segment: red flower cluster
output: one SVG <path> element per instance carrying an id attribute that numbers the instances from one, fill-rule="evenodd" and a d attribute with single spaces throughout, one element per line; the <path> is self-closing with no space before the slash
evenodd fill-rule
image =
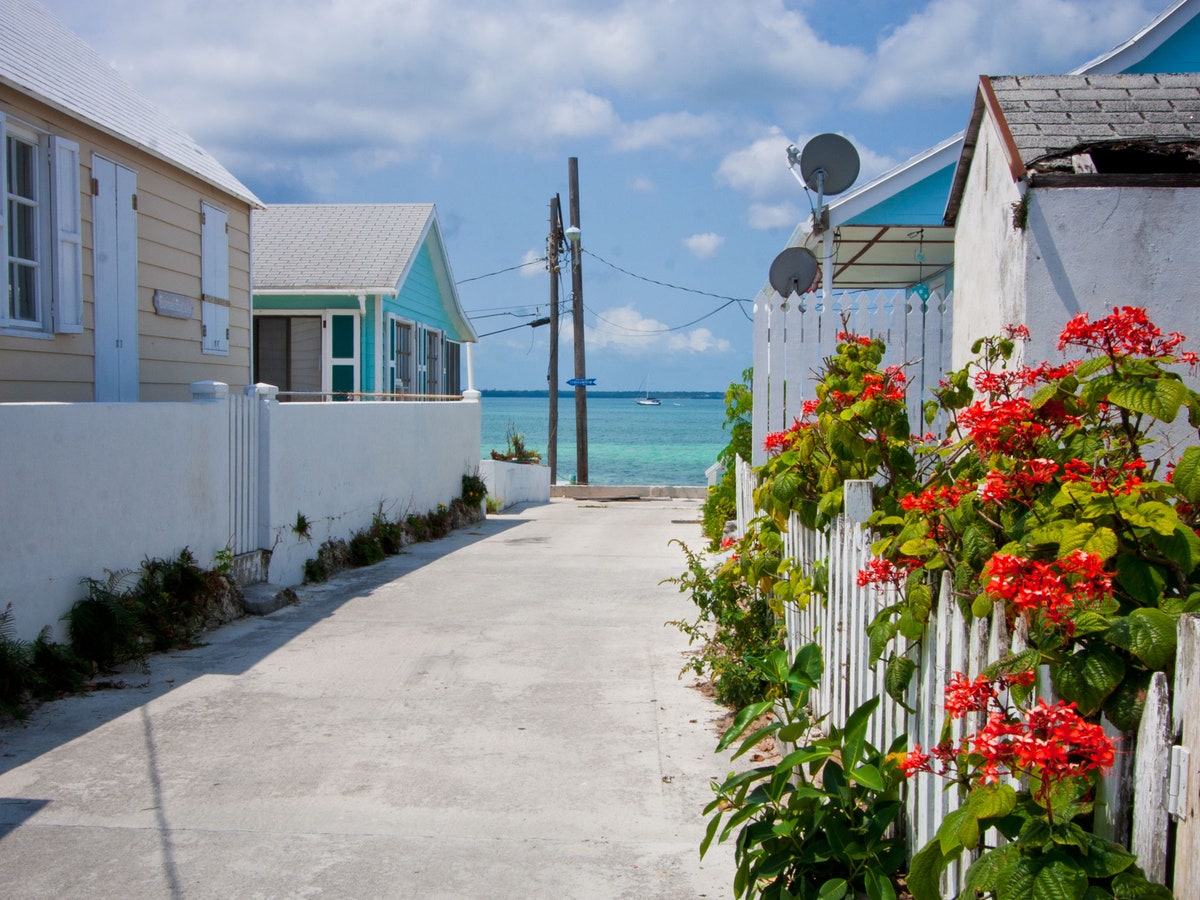
<path id="1" fill-rule="evenodd" d="M 881 396 L 886 400 L 897 401 L 903 401 L 905 397 L 904 385 L 906 381 L 905 377 L 898 367 L 890 366 L 882 374 L 869 372 L 863 375 L 863 387 L 859 396 L 859 400 L 868 400 Z"/>
<path id="2" fill-rule="evenodd" d="M 984 782 L 998 780 L 1003 773 L 1039 774 L 1041 781 L 1038 794 L 1044 798 L 1052 791 L 1055 782 L 1068 777 L 1076 777 L 1111 767 L 1115 758 L 1115 746 L 1100 725 L 1088 722 L 1078 715 L 1075 703 L 1057 702 L 1049 706 L 1040 697 L 1034 707 L 1024 713 L 1024 721 L 1015 721 L 1001 713 L 993 713 L 988 722 L 971 740 L 973 751 L 983 757 L 980 769 Z"/>
<path id="3" fill-rule="evenodd" d="M 1080 361 L 1072 361 L 1058 366 L 1052 366 L 1047 362 L 1035 367 L 1025 366 L 1012 370 L 990 371 L 981 371 L 974 376 L 974 385 L 977 390 L 995 396 L 1012 396 L 1026 389 L 1059 380 L 1073 374 Z"/>
<path id="4" fill-rule="evenodd" d="M 858 344 L 865 347 L 869 347 L 872 343 L 872 339 L 868 337 L 859 335 L 849 332 L 839 332 L 836 339 L 840 342 L 850 342 Z"/>
<path id="5" fill-rule="evenodd" d="M 1001 690 L 1015 684 L 1030 686 L 1035 673 L 1027 671 L 990 679 L 980 675 L 973 681 L 957 672 L 946 690 L 946 711 L 954 719 L 972 712 L 990 712 L 987 723 L 976 733 L 967 737 L 958 746 L 946 741 L 925 753 L 917 744 L 899 765 L 908 778 L 921 771 L 954 776 L 959 758 L 975 757 L 976 773 L 982 783 L 998 781 L 1003 775 L 1028 774 L 1038 776 L 1037 794 L 1044 799 L 1059 780 L 1109 768 L 1115 760 L 1115 746 L 1099 725 L 1087 722 L 1078 714 L 1075 704 L 1059 702 L 1049 705 L 1041 699 L 1028 711 L 1011 711 L 1001 706 L 998 699 Z"/>
<path id="6" fill-rule="evenodd" d="M 974 490 L 974 486 L 968 483 L 960 481 L 948 486 L 936 486 L 928 488 L 916 495 L 910 494 L 902 498 L 900 502 L 902 508 L 906 510 L 919 510 L 927 514 L 933 514 L 948 508 L 957 508 L 963 497 Z"/>
<path id="7" fill-rule="evenodd" d="M 1038 439 L 1049 433 L 1049 426 L 1037 419 L 1028 399 L 1022 396 L 989 404 L 976 402 L 959 414 L 959 422 L 968 432 L 982 455 L 986 456 L 998 452 L 1013 456 L 1029 456 Z"/>
<path id="8" fill-rule="evenodd" d="M 987 475 L 979 494 L 981 500 L 995 502 L 1006 502 L 1014 500 L 1027 503 L 1031 501 L 1035 492 L 1039 486 L 1052 482 L 1061 467 L 1051 459 L 1039 458 L 1018 463 L 1019 467 L 1010 473 L 992 469 Z"/>
<path id="9" fill-rule="evenodd" d="M 899 588 L 907 578 L 913 567 L 920 564 L 920 560 L 900 560 L 905 565 L 899 566 L 887 559 L 873 558 L 867 562 L 866 566 L 857 573 L 856 584 L 861 587 L 874 585 L 881 589 L 887 586 L 892 586 Z"/>
<path id="10" fill-rule="evenodd" d="M 1150 321 L 1144 308 L 1127 306 L 1114 309 L 1112 314 L 1090 323 L 1087 313 L 1080 313 L 1070 320 L 1060 335 L 1059 348 L 1076 347 L 1117 357 L 1133 356 L 1155 358 L 1170 357 L 1195 366 L 1199 358 L 1195 353 L 1175 353 L 1176 349 L 1185 339 L 1182 334 L 1173 331 L 1164 337 L 1160 329 Z"/>
<path id="11" fill-rule="evenodd" d="M 1093 492 L 1115 495 L 1128 495 L 1143 485 L 1143 481 L 1138 473 L 1145 471 L 1146 462 L 1140 458 L 1125 463 L 1118 467 L 1111 467 L 1100 465 L 1091 465 L 1081 460 L 1073 459 L 1065 464 L 1062 478 L 1063 482 L 1077 482 L 1089 478 Z"/>
<path id="12" fill-rule="evenodd" d="M 791 444 L 796 434 L 805 429 L 810 428 L 812 423 L 803 422 L 798 418 L 788 430 L 770 433 L 764 437 L 764 447 L 767 452 L 780 451 L 787 449 Z"/>
<path id="13" fill-rule="evenodd" d="M 1000 691 L 1013 685 L 1032 686 L 1035 676 L 1033 671 L 1028 670 L 1016 673 L 1006 674 L 990 679 L 983 675 L 978 676 L 973 682 L 961 672 L 956 672 L 945 690 L 945 711 L 954 719 L 961 718 L 970 712 L 978 712 L 987 711 L 991 703 L 998 698 Z"/>
<path id="14" fill-rule="evenodd" d="M 1099 555 L 1082 550 L 1076 550 L 1062 559 L 1046 562 L 1004 554 L 995 554 L 983 568 L 982 587 L 987 594 L 1004 602 L 1016 612 L 1042 613 L 1049 624 L 1063 625 L 1068 635 L 1075 630 L 1069 615 L 1075 610 L 1092 607 L 1111 593 L 1112 582 L 1111 575 L 1104 571 L 1104 560 Z"/>

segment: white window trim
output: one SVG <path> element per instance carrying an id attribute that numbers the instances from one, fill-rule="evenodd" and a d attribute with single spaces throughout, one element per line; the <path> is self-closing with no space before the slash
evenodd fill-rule
<path id="1" fill-rule="evenodd" d="M 408 354 L 410 362 L 410 383 L 406 391 L 402 385 L 396 384 L 395 393 L 414 393 L 416 374 L 415 344 L 417 324 L 414 320 L 388 312 L 387 317 L 388 322 L 387 326 L 386 345 L 388 352 L 388 358 L 386 364 L 387 382 L 389 386 L 395 383 L 397 379 L 397 357 L 392 343 L 397 326 L 407 326 L 410 330 L 410 341 Z"/>
<path id="2" fill-rule="evenodd" d="M 83 332 L 82 255 L 82 226 L 80 180 L 80 152 L 78 143 L 7 117 L 0 111 L 0 194 L 5 194 L 0 210 L 0 247 L 7 248 L 7 138 L 10 133 L 37 146 L 38 220 L 38 322 L 18 322 L 0 314 L 0 334 L 46 340 L 59 333 L 74 334 Z M 8 295 L 8 266 L 6 253 L 0 269 L 0 297 Z"/>

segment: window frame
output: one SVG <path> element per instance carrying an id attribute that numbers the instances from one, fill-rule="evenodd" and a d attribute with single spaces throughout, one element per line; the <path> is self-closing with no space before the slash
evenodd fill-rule
<path id="1" fill-rule="evenodd" d="M 0 335 L 48 339 L 59 333 L 75 334 L 83 332 L 81 179 L 79 145 L 75 142 L 0 113 L 0 192 L 4 196 L 0 208 L 0 247 L 5 251 L 0 266 L 0 296 L 5 297 L 5 306 L 0 312 Z M 35 198 L 17 196 L 35 210 L 34 234 L 35 254 L 29 261 L 36 267 L 34 304 L 37 318 L 21 319 L 11 316 L 10 269 L 12 262 L 9 251 L 11 233 L 8 159 L 10 139 L 33 149 Z"/>

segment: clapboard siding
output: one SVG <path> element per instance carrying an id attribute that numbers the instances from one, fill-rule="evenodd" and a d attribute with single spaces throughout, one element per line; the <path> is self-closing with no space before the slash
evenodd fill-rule
<path id="1" fill-rule="evenodd" d="M 141 400 L 187 400 L 190 381 L 222 380 L 237 390 L 250 381 L 249 205 L 158 159 L 0 85 L 0 110 L 12 119 L 79 143 L 82 233 L 83 333 L 40 338 L 0 334 L 0 401 L 36 400 L 86 401 L 94 398 L 94 352 L 93 213 L 90 186 L 92 157 L 95 153 L 137 173 L 139 379 Z M 230 302 L 230 351 L 228 356 L 201 354 L 200 270 L 201 266 L 200 203 L 209 202 L 227 212 L 229 218 Z M 157 289 L 192 297 L 195 304 L 191 321 L 157 315 L 152 299 Z"/>

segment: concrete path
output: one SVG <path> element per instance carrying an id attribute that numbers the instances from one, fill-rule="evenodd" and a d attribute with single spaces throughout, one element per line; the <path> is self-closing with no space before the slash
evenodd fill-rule
<path id="1" fill-rule="evenodd" d="M 683 571 L 684 559 L 672 537 L 700 546 L 698 501 L 554 502 L 517 509 L 301 594 L 301 602 L 265 618 L 242 620 L 209 635 L 206 647 L 152 659 L 151 673 L 126 673 L 127 688 L 49 703 L 24 726 L 0 729 L 0 894 L 9 898 L 598 898 L 729 897 L 733 857 L 725 846 L 698 860 L 710 780 L 725 774 L 728 761 L 714 754 L 718 709 L 679 675 L 687 639 L 663 623 L 694 611 L 674 586 L 658 583 Z"/>

